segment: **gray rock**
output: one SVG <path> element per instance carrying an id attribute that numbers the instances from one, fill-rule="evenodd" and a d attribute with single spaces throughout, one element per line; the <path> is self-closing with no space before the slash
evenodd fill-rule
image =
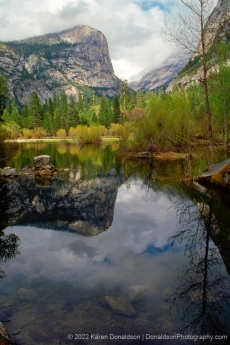
<path id="1" fill-rule="evenodd" d="M 6 168 L 7 169 L 3 169 L 1 172 L 1 176 L 4 177 L 17 177 L 19 174 L 17 170 L 13 168 Z"/>
<path id="2" fill-rule="evenodd" d="M 146 298 L 154 295 L 157 293 L 156 288 L 155 290 L 152 286 L 144 285 L 141 285 L 137 286 L 133 286 L 129 287 L 129 300 L 133 302 L 136 301 L 142 300 Z"/>
<path id="3" fill-rule="evenodd" d="M 121 298 L 117 298 L 109 296 L 105 296 L 105 298 L 113 313 L 127 315 L 127 316 L 131 316 L 136 314 L 136 312 L 132 305 L 126 300 Z"/>
<path id="4" fill-rule="evenodd" d="M 46 166 L 50 164 L 50 156 L 48 155 L 42 155 L 40 156 L 34 157 L 34 167 L 36 168 L 40 168 Z"/>
<path id="5" fill-rule="evenodd" d="M 35 290 L 31 289 L 21 288 L 18 290 L 18 294 L 20 298 L 20 299 L 30 301 L 37 300 L 39 297 L 38 293 Z"/>

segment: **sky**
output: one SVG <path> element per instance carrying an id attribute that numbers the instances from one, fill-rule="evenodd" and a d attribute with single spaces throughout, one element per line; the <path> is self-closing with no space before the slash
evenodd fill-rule
<path id="1" fill-rule="evenodd" d="M 164 41 L 160 33 L 163 26 L 163 22 L 164 18 L 174 18 L 178 10 L 178 6 L 182 2 L 178 0 L 67 0 L 20 0 L 0 0 L 0 41 L 4 41 L 17 40 L 48 33 L 57 32 L 71 28 L 77 25 L 86 25 L 101 31 L 106 37 L 108 42 L 110 54 L 115 73 L 119 78 L 131 81 L 139 80 L 144 74 L 161 65 L 165 59 L 173 53 L 173 49 L 169 42 Z"/>

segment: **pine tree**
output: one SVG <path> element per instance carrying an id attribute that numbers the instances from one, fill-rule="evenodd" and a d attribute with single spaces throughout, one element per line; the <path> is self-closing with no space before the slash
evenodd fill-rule
<path id="1" fill-rule="evenodd" d="M 64 90 L 62 90 L 60 98 L 60 106 L 61 124 L 61 128 L 65 129 L 67 132 L 69 128 L 68 117 L 68 100 L 66 94 Z"/>
<path id="2" fill-rule="evenodd" d="M 109 100 L 104 96 L 103 96 L 100 101 L 100 107 L 98 116 L 100 124 L 105 126 L 105 127 L 109 128 L 111 122 L 113 117 L 113 114 L 111 110 L 111 105 Z"/>
<path id="3" fill-rule="evenodd" d="M 22 128 L 28 128 L 29 126 L 29 110 L 27 105 L 25 105 L 22 110 L 21 113 L 21 124 Z"/>
<path id="4" fill-rule="evenodd" d="M 144 94 L 141 88 L 137 93 L 137 106 L 143 108 L 146 106 L 144 95 Z"/>
<path id="5" fill-rule="evenodd" d="M 122 105 L 124 110 L 128 109 L 127 108 L 127 107 L 129 100 L 129 94 L 128 81 L 126 80 L 124 80 L 121 86 L 121 91 L 120 102 Z"/>
<path id="6" fill-rule="evenodd" d="M 115 123 L 119 123 L 121 113 L 120 109 L 120 105 L 119 100 L 117 95 L 114 95 L 112 103 L 113 112 L 114 116 L 114 121 Z"/>
<path id="7" fill-rule="evenodd" d="M 80 124 L 80 120 L 78 111 L 77 110 L 75 100 L 73 96 L 71 95 L 69 100 L 68 107 L 68 116 L 69 128 L 71 127 L 75 127 Z"/>
<path id="8" fill-rule="evenodd" d="M 40 101 L 36 92 L 37 91 L 33 91 L 31 94 L 30 98 L 29 107 L 29 125 L 31 129 L 41 127 L 42 123 L 42 109 Z"/>
<path id="9" fill-rule="evenodd" d="M 61 128 L 61 113 L 59 108 L 58 107 L 54 109 L 54 116 L 52 129 L 54 134 L 56 134 L 57 131 L 59 131 L 57 130 Z"/>
<path id="10" fill-rule="evenodd" d="M 84 106 L 83 97 L 82 99 L 82 94 L 79 90 L 78 94 L 77 107 L 78 114 L 79 113 L 83 110 Z"/>

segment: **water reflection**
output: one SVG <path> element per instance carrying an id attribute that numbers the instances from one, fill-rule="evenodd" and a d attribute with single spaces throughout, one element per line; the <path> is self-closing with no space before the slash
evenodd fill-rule
<path id="1" fill-rule="evenodd" d="M 185 254 L 189 260 L 188 264 L 183 266 L 179 278 L 179 284 L 175 291 L 167 298 L 170 308 L 170 312 L 177 310 L 181 316 L 184 323 L 182 331 L 202 336 L 207 335 L 224 335 L 229 337 L 230 333 L 230 296 L 229 292 L 230 280 L 228 275 L 222 264 L 224 260 L 228 273 L 229 271 L 229 257 L 226 262 L 226 243 L 228 243 L 228 253 L 229 251 L 229 239 L 230 221 L 226 207 L 221 202 L 213 190 L 209 190 L 197 185 L 195 188 L 186 188 L 186 193 L 190 198 L 183 198 L 178 200 L 176 208 L 180 218 L 180 222 L 182 229 L 175 234 L 171 239 L 173 240 L 172 245 L 176 241 L 180 243 L 185 241 Z M 228 339 L 212 343 L 229 344 Z M 209 343 L 210 340 L 200 340 L 199 343 Z"/>
<path id="2" fill-rule="evenodd" d="M 2 318 L 12 318 L 9 328 L 17 343 L 35 345 L 76 344 L 76 340 L 67 339 L 68 334 L 83 333 L 98 334 L 160 334 L 177 335 L 182 328 L 186 332 L 206 332 L 223 334 L 228 331 L 228 277 L 224 264 L 229 272 L 229 213 L 216 193 L 192 187 L 186 188 L 178 182 L 189 168 L 186 162 L 168 163 L 125 161 L 116 156 L 111 148 L 93 149 L 90 156 L 90 149 L 66 145 L 55 151 L 52 145 L 44 153 L 51 155 L 54 165 L 62 169 L 49 187 L 42 188 L 36 185 L 34 180 L 27 178 L 10 182 L 2 186 L 1 193 L 3 216 L 0 221 L 6 235 L 13 232 L 20 237 L 20 257 L 2 264 L 7 274 L 2 286 L 0 296 L 7 296 L 9 304 L 17 306 L 2 313 Z M 130 316 L 113 312 L 107 303 L 106 296 L 124 299 L 131 303 L 137 314 Z M 77 343 L 104 345 L 111 344 L 111 341 L 88 339 Z M 27 289 L 38 299 L 32 300 L 22 299 L 18 293 Z M 36 155 L 32 151 L 18 158 L 17 165 Z M 112 344 L 138 344 L 138 341 L 113 340 Z M 168 314 L 168 305 L 164 302 L 167 295 L 173 315 Z M 173 339 L 170 344 L 175 345 L 182 344 L 181 340 Z M 156 340 L 146 340 L 142 343 L 158 344 Z M 181 262 L 185 265 L 179 270 L 180 280 L 176 279 Z M 179 318 L 173 311 L 179 309 Z M 168 344 L 167 340 L 158 342 Z M 130 294 L 139 291 L 135 296 Z M 26 325 L 22 332 L 17 333 Z"/>

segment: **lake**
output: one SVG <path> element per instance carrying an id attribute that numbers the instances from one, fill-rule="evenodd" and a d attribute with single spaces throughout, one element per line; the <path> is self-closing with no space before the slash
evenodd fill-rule
<path id="1" fill-rule="evenodd" d="M 204 151 L 201 159 L 165 162 L 125 160 L 117 155 L 115 146 L 79 146 L 72 144 L 58 144 L 28 143 L 19 145 L 16 154 L 3 164 L 20 169 L 33 165 L 33 156 L 49 154 L 53 165 L 58 169 L 50 185 L 41 185 L 29 176 L 16 180 L 0 182 L 1 228 L 1 250 L 0 317 L 17 345 L 91 344 L 101 345 L 110 344 L 209 344 L 229 344 L 230 330 L 230 279 L 230 193 L 214 189 L 207 189 L 197 184 L 186 184 L 179 182 L 191 172 L 197 177 L 208 164 L 208 153 Z M 218 160 L 226 159 L 224 155 L 219 154 Z"/>

